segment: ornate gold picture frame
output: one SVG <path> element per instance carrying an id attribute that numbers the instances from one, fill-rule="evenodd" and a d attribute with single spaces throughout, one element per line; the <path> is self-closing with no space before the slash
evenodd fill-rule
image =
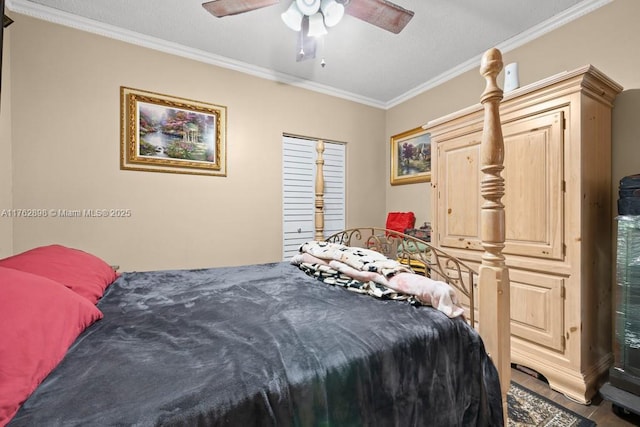
<path id="1" fill-rule="evenodd" d="M 391 173 L 390 177 L 391 185 L 397 185 L 422 182 L 429 182 L 431 179 L 431 145 L 430 134 L 421 127 L 420 127 L 395 135 L 391 137 Z"/>
<path id="2" fill-rule="evenodd" d="M 121 87 L 121 169 L 143 171 L 191 174 L 222 176 L 226 176 L 226 107 L 222 106 L 124 87 Z"/>

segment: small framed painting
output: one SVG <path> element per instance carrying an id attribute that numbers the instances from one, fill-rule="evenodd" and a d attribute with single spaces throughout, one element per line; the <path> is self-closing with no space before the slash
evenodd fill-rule
<path id="1" fill-rule="evenodd" d="M 226 107 L 207 103 L 124 87 L 121 88 L 121 169 L 130 170 L 221 176 L 226 176 Z"/>
<path id="2" fill-rule="evenodd" d="M 396 185 L 423 182 L 429 182 L 431 179 L 431 147 L 430 134 L 421 127 L 392 136 L 391 139 L 391 173 L 390 177 L 391 185 Z"/>

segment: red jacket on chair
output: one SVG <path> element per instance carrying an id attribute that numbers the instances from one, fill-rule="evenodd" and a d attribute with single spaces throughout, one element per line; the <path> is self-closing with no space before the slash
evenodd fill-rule
<path id="1" fill-rule="evenodd" d="M 385 228 L 391 230 L 396 231 L 402 233 L 407 229 L 414 228 L 415 224 L 415 216 L 413 212 L 389 212 L 387 218 Z"/>

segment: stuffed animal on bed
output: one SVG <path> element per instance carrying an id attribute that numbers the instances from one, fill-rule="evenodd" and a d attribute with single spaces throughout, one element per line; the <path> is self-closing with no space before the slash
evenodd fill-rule
<path id="1" fill-rule="evenodd" d="M 397 291 L 416 296 L 418 300 L 425 304 L 436 308 L 444 313 L 449 317 L 456 317 L 464 314 L 464 309 L 460 306 L 454 289 L 447 283 L 433 280 L 427 277 L 412 273 L 401 272 L 388 279 L 389 283 L 389 287 Z"/>

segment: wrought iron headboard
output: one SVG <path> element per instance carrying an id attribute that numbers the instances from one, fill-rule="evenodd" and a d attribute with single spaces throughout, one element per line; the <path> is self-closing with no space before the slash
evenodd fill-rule
<path id="1" fill-rule="evenodd" d="M 362 227 L 344 230 L 334 234 L 325 239 L 326 241 L 351 246 L 367 248 L 379 252 L 392 259 L 396 259 L 406 265 L 435 280 L 439 280 L 448 283 L 468 299 L 469 307 L 468 320 L 471 326 L 475 328 L 474 290 L 478 280 L 478 273 L 462 261 L 425 241 L 409 235 L 388 229 L 373 227 Z"/>

